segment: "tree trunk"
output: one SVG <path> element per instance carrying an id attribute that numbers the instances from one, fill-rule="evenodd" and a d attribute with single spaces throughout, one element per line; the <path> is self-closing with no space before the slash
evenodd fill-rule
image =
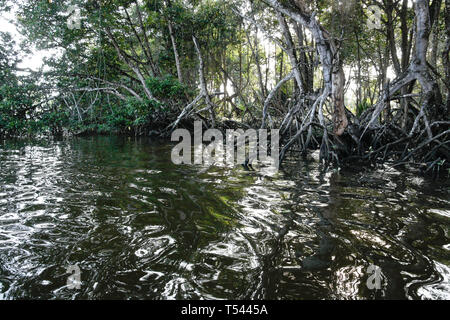
<path id="1" fill-rule="evenodd" d="M 442 58 L 445 70 L 445 82 L 447 90 L 447 95 L 446 112 L 447 116 L 449 111 L 450 113 L 450 61 L 449 57 L 450 49 L 450 0 L 445 0 L 445 22 L 446 38 L 447 36 L 445 49 L 444 49 Z"/>
<path id="2" fill-rule="evenodd" d="M 137 0 L 135 0 L 136 9 L 138 18 L 140 25 L 141 31 L 142 31 L 147 54 L 152 71 L 154 76 L 158 76 L 160 73 L 159 67 L 155 64 L 150 46 L 150 43 L 147 34 L 147 30 L 144 25 L 143 20 L 142 14 L 139 6 L 140 6 Z"/>
<path id="3" fill-rule="evenodd" d="M 215 107 L 211 100 L 210 95 L 209 95 L 204 74 L 204 64 L 201 52 L 197 40 L 195 36 L 193 36 L 193 40 L 198 57 L 199 61 L 199 75 L 201 94 L 204 98 L 207 104 L 211 122 L 213 129 L 215 126 L 215 120 L 214 107 Z"/>
<path id="4" fill-rule="evenodd" d="M 397 52 L 395 37 L 395 30 L 394 11 L 394 7 L 393 0 L 386 0 L 386 10 L 387 22 L 387 38 L 389 45 L 393 64 L 396 75 L 398 76 L 402 73 L 400 62 L 398 57 Z"/>
<path id="5" fill-rule="evenodd" d="M 298 12 L 286 7 L 276 0 L 265 0 L 269 5 L 278 12 L 283 13 L 310 30 L 315 41 L 323 69 L 324 86 L 322 98 L 324 100 L 319 103 L 319 117 L 323 106 L 323 102 L 331 93 L 334 109 L 334 134 L 338 136 L 342 135 L 348 125 L 348 120 L 345 112 L 344 99 L 344 92 L 345 76 L 339 54 L 334 42 L 330 37 L 328 33 L 317 21 L 314 13 L 310 14 L 305 10 L 300 8 L 305 8 L 300 0 L 296 2 L 299 6 Z"/>
<path id="6" fill-rule="evenodd" d="M 286 43 L 288 56 L 293 70 L 297 85 L 300 91 L 300 93 L 304 93 L 304 88 L 301 74 L 299 70 L 299 65 L 297 57 L 294 49 L 294 45 L 290 31 L 285 19 L 281 13 L 277 11 L 277 17 L 280 24 L 284 39 Z"/>
<path id="7" fill-rule="evenodd" d="M 139 80 L 143 88 L 146 95 L 149 100 L 156 100 L 150 90 L 147 86 L 144 78 L 138 66 L 134 65 L 133 64 L 127 57 L 125 53 L 120 48 L 115 38 L 112 34 L 109 28 L 107 26 L 106 31 L 106 32 L 112 43 L 119 57 L 135 74 Z"/>
<path id="8" fill-rule="evenodd" d="M 431 29 L 431 25 L 429 5 L 428 0 L 416 0 L 415 7 L 417 25 L 416 29 L 415 60 L 412 65 L 412 70 L 417 74 L 417 78 L 419 81 L 430 104 L 429 109 L 433 119 L 438 119 L 441 106 L 442 98 L 438 84 L 435 78 L 433 77 L 427 62 L 427 54 Z"/>
<path id="9" fill-rule="evenodd" d="M 180 62 L 179 55 L 175 38 L 171 21 L 169 19 L 168 21 L 168 27 L 171 40 L 174 54 L 176 67 L 177 71 L 178 79 L 180 83 L 183 83 L 183 80 L 181 66 Z"/>
<path id="10" fill-rule="evenodd" d="M 430 113 L 431 120 L 438 120 L 446 115 L 442 107 L 442 98 L 438 84 L 429 67 L 427 60 L 427 54 L 431 29 L 430 7 L 427 0 L 416 0 L 414 4 L 415 16 L 415 49 L 413 58 L 406 72 L 400 75 L 397 79 L 392 82 L 387 91 L 389 95 L 383 94 L 378 103 L 364 132 L 376 121 L 381 113 L 390 97 L 412 82 L 418 80 L 422 88 L 422 93 L 425 99 L 422 106 L 422 110 L 414 123 L 415 127 L 419 118 L 425 115 L 425 109 Z M 410 135 L 415 131 L 412 129 Z"/>

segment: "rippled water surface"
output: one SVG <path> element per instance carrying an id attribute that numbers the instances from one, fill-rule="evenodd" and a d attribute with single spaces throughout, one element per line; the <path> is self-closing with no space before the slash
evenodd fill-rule
<path id="1" fill-rule="evenodd" d="M 387 168 L 370 171 L 359 170 L 321 173 L 321 167 L 315 162 L 289 163 L 284 170 L 277 173 L 262 167 L 250 173 L 240 168 L 189 166 L 176 166 L 170 162 L 171 146 L 144 139 L 108 137 L 89 137 L 57 142 L 0 142 L 0 299 L 38 298 L 43 299 L 403 299 L 450 299 L 450 183 L 444 179 L 436 182 Z M 79 290 L 66 288 L 68 265 L 80 266 L 82 284 Z M 381 267 L 382 290 L 368 290 L 367 281 L 371 274 L 366 271 L 371 264 Z"/>

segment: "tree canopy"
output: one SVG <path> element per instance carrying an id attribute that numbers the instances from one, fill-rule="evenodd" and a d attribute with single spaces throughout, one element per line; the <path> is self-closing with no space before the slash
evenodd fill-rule
<path id="1" fill-rule="evenodd" d="M 206 127 L 228 128 L 232 127 L 281 128 L 282 159 L 291 151 L 305 155 L 311 149 L 320 149 L 323 161 L 340 164 L 357 161 L 372 162 L 391 160 L 400 163 L 411 161 L 427 164 L 427 170 L 435 170 L 449 162 L 450 66 L 450 0 L 366 0 L 356 1 L 320 0 L 72 0 L 0 1 L 0 12 L 14 12 L 16 26 L 26 41 L 17 45 L 8 33 L 2 32 L 0 39 L 0 135 L 20 135 L 46 132 L 54 134 L 92 132 L 143 135 L 167 135 L 177 127 L 190 127 L 193 119 L 201 119 Z M 20 60 L 30 46 L 55 52 L 38 71 L 19 69 Z"/>

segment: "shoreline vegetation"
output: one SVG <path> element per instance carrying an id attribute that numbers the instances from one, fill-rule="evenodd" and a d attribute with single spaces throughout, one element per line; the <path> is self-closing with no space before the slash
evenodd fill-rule
<path id="1" fill-rule="evenodd" d="M 26 40 L 18 44 L 7 32 L 0 32 L 0 137 L 36 136 L 44 133 L 48 136 L 106 134 L 160 137 L 169 140 L 172 131 L 180 127 L 192 130 L 194 121 L 202 121 L 204 129 L 280 129 L 280 162 L 289 157 L 306 158 L 309 152 L 320 150 L 320 161 L 332 166 L 368 166 L 385 163 L 396 166 L 411 165 L 419 167 L 424 174 L 449 174 L 450 168 L 450 0 L 317 1 L 271 0 L 254 1 L 238 0 L 214 1 L 159 0 L 135 1 L 74 1 L 81 15 L 79 28 L 69 28 L 66 20 L 75 19 L 62 1 L 1 1 L 0 12 L 15 14 L 17 28 Z M 43 62 L 45 66 L 36 71 L 20 69 L 19 65 L 25 54 L 31 54 L 30 43 L 39 49 L 59 51 Z M 370 19 L 379 19 L 377 26 L 371 28 Z"/>

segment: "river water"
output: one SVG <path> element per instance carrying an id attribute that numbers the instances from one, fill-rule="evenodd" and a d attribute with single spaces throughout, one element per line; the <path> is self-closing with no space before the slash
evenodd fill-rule
<path id="1" fill-rule="evenodd" d="M 170 160 L 171 145 L 150 140 L 119 137 L 88 137 L 54 142 L 6 141 L 0 142 L 0 299 L 450 299 L 450 182 L 445 179 L 433 181 L 385 167 L 369 171 L 362 169 L 323 172 L 316 161 L 287 163 L 283 170 L 275 172 L 265 167 L 248 172 L 239 167 L 175 166 Z M 67 267 L 77 265 L 81 281 L 79 289 L 69 285 Z"/>

